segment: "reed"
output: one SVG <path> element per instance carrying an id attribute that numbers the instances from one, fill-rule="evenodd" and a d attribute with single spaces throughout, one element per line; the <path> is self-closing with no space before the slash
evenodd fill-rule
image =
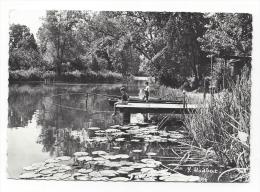
<path id="1" fill-rule="evenodd" d="M 220 164 L 228 169 L 219 176 L 219 181 L 226 180 L 234 182 L 244 181 L 248 181 L 249 177 L 248 175 L 250 164 L 249 159 L 250 147 L 249 143 L 250 127 L 250 115 L 251 93 L 251 83 L 249 71 L 248 69 L 244 69 L 239 79 L 235 82 L 229 82 L 230 86 L 229 90 L 226 90 L 218 94 L 216 94 L 204 102 L 200 110 L 193 114 L 184 115 L 184 124 L 190 134 L 201 148 L 212 149 L 215 153 Z"/>

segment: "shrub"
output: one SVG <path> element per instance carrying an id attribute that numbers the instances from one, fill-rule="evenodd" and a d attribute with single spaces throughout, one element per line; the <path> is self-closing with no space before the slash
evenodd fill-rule
<path id="1" fill-rule="evenodd" d="M 74 70 L 76 71 L 66 72 L 62 74 L 59 80 L 67 82 L 75 82 L 86 83 L 107 82 L 113 82 L 122 81 L 122 78 L 123 79 L 121 74 L 109 71 L 97 72 L 92 71 L 82 72 L 78 70 Z M 56 75 L 57 74 L 53 71 L 47 71 L 43 72 L 39 69 L 31 68 L 33 69 L 25 70 L 21 70 L 9 71 L 9 80 L 12 81 L 40 81 L 46 79 L 54 79 Z"/>
<path id="2" fill-rule="evenodd" d="M 30 70 L 21 70 L 9 71 L 9 80 L 12 81 L 37 81 L 42 80 L 42 77 L 43 73 L 40 69 L 32 68 L 28 69 Z"/>
<path id="3" fill-rule="evenodd" d="M 84 73 L 77 70 L 76 71 L 68 72 L 64 73 L 61 78 L 62 81 L 77 82 L 85 83 L 104 82 L 113 82 L 122 80 L 122 75 L 114 72 L 109 71 L 99 72 L 90 71 L 84 72 Z"/>
<path id="4" fill-rule="evenodd" d="M 45 71 L 42 76 L 44 79 L 54 79 L 56 75 L 57 74 L 53 71 Z"/>

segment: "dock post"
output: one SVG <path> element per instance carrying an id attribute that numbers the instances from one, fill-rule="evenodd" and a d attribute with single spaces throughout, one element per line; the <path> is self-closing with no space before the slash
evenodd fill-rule
<path id="1" fill-rule="evenodd" d="M 86 108 L 87 110 L 88 97 L 88 93 L 86 93 L 85 98 L 86 96 L 85 101 Z"/>
<path id="2" fill-rule="evenodd" d="M 185 110 L 186 106 L 186 94 L 184 90 L 183 92 L 183 107 Z"/>
<path id="3" fill-rule="evenodd" d="M 130 112 L 126 111 L 124 111 L 123 114 L 123 124 L 129 124 L 130 122 L 130 114 L 131 116 Z"/>

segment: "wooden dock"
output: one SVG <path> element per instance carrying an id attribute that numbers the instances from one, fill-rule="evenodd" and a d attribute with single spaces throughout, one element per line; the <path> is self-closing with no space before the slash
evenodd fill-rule
<path id="1" fill-rule="evenodd" d="M 133 103 L 129 102 L 128 104 L 117 103 L 115 106 L 117 110 L 123 113 L 173 113 L 177 114 L 190 113 L 197 109 L 199 107 L 195 104 L 182 104 L 176 103 L 178 104 L 170 103 Z"/>

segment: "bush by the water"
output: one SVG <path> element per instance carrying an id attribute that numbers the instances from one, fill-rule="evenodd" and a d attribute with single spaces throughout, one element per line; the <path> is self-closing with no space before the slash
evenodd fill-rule
<path id="1" fill-rule="evenodd" d="M 109 71 L 97 72 L 92 71 L 82 72 L 78 70 L 77 70 L 70 72 L 66 72 L 63 74 L 58 79 L 59 81 L 70 82 L 90 83 L 93 82 L 115 82 L 120 81 L 122 80 L 122 76 L 121 74 Z M 42 81 L 45 79 L 50 79 L 54 80 L 57 74 L 53 71 L 44 71 L 44 72 L 39 69 L 31 68 L 33 69 L 25 70 L 21 70 L 9 71 L 9 81 Z"/>
<path id="2" fill-rule="evenodd" d="M 242 75 L 231 87 L 229 92 L 227 90 L 215 95 L 211 100 L 205 101 L 204 106 L 194 114 L 185 115 L 185 125 L 199 146 L 203 148 L 213 149 L 219 159 L 220 164 L 229 169 L 220 175 L 219 179 L 225 176 L 231 175 L 235 177 L 233 181 L 248 181 L 249 163 L 249 154 L 250 150 L 249 146 L 250 124 L 251 84 L 249 71 L 245 69 Z"/>
<path id="3" fill-rule="evenodd" d="M 39 81 L 43 79 L 43 73 L 40 69 L 36 69 L 32 68 L 33 69 L 24 70 L 20 69 L 22 70 L 13 70 L 15 71 L 9 70 L 9 81 Z"/>
<path id="4" fill-rule="evenodd" d="M 116 82 L 122 80 L 122 76 L 121 74 L 109 71 L 99 72 L 89 71 L 85 72 L 81 72 L 77 70 L 76 71 L 68 72 L 66 72 L 62 75 L 60 80 L 64 81 L 75 82 L 80 82 L 84 83 L 85 82 Z"/>

